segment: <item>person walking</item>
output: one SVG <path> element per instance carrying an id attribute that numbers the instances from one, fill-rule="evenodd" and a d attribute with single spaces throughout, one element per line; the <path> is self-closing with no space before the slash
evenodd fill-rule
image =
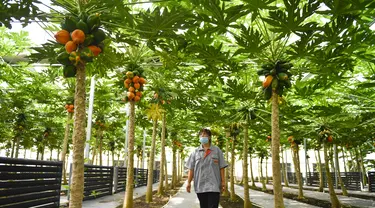
<path id="1" fill-rule="evenodd" d="M 199 131 L 199 137 L 201 145 L 191 153 L 185 167 L 189 169 L 188 174 L 188 181 L 186 189 L 189 194 L 191 190 L 191 182 L 194 178 L 194 189 L 196 193 L 200 203 L 200 208 L 218 208 L 219 204 L 220 197 L 220 193 L 225 190 L 226 184 L 224 174 L 224 170 L 228 165 L 224 159 L 223 153 L 220 148 L 211 144 L 211 130 L 204 128 Z"/>

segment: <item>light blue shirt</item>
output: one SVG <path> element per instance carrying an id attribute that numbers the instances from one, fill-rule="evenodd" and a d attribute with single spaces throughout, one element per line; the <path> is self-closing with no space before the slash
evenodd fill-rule
<path id="1" fill-rule="evenodd" d="M 213 192 L 221 192 L 221 180 L 220 169 L 228 166 L 224 159 L 223 153 L 217 146 L 211 145 L 210 147 L 211 153 L 204 158 L 205 151 L 202 145 L 192 152 L 185 166 L 189 169 L 193 170 L 194 174 L 194 188 L 196 193 Z"/>

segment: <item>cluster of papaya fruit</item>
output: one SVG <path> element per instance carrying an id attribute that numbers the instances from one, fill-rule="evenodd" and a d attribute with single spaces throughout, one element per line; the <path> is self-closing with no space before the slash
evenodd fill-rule
<path id="1" fill-rule="evenodd" d="M 271 135 L 268 135 L 266 139 L 266 142 L 271 142 L 272 140 L 272 139 Z"/>
<path id="2" fill-rule="evenodd" d="M 302 143 L 301 142 L 300 140 L 297 140 L 293 137 L 295 136 L 289 136 L 287 140 L 289 141 L 290 145 L 292 148 Z"/>
<path id="3" fill-rule="evenodd" d="M 265 64 L 261 66 L 261 70 L 257 71 L 258 76 L 265 76 L 265 78 L 263 82 L 263 89 L 266 101 L 267 100 L 269 100 L 272 96 L 272 92 L 274 92 L 280 96 L 280 98 L 283 94 L 285 88 L 289 88 L 291 87 L 291 83 L 290 78 L 291 80 L 292 75 L 289 71 L 293 66 L 294 65 L 289 62 L 284 60 L 279 60 L 274 63 L 271 63 Z"/>
<path id="4" fill-rule="evenodd" d="M 124 85 L 127 90 L 127 94 L 125 98 L 125 102 L 129 101 L 133 101 L 137 102 L 141 99 L 144 86 L 147 82 L 144 76 L 143 75 L 143 70 L 137 65 L 133 64 L 129 64 L 128 67 L 129 71 L 126 72 L 124 80 Z"/>
<path id="5" fill-rule="evenodd" d="M 74 105 L 72 104 L 66 104 L 65 106 L 65 110 L 66 109 L 68 113 L 74 113 Z"/>
<path id="6" fill-rule="evenodd" d="M 61 23 L 62 30 L 58 31 L 55 35 L 56 41 L 65 46 L 60 49 L 60 52 L 57 57 L 57 61 L 63 65 L 64 65 L 63 73 L 66 78 L 70 77 L 74 77 L 76 74 L 76 69 L 77 65 L 82 64 L 93 61 L 94 57 L 98 56 L 103 50 L 104 46 L 103 42 L 106 37 L 105 32 L 99 28 L 101 26 L 100 15 L 97 13 L 89 15 L 83 11 L 78 17 L 71 15 L 66 16 Z"/>
<path id="7" fill-rule="evenodd" d="M 323 140 L 327 140 L 326 141 L 331 143 L 332 141 L 333 143 L 333 138 L 330 130 L 326 129 L 323 129 L 325 130 L 321 130 L 319 133 L 319 135 Z"/>

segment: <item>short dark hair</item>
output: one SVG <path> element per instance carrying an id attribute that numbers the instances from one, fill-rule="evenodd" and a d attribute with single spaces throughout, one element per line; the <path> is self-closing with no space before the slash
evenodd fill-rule
<path id="1" fill-rule="evenodd" d="M 202 128 L 199 133 L 200 136 L 202 133 L 208 133 L 206 134 L 210 137 L 208 138 L 211 138 L 211 134 L 212 134 L 210 130 L 206 128 Z"/>

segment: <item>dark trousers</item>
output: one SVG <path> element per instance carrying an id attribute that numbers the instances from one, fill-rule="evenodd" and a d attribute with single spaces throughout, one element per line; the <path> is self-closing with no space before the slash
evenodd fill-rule
<path id="1" fill-rule="evenodd" d="M 198 198 L 200 202 L 200 208 L 218 208 L 219 204 L 220 197 L 220 193 L 218 192 L 208 192 L 204 193 L 197 193 Z"/>

